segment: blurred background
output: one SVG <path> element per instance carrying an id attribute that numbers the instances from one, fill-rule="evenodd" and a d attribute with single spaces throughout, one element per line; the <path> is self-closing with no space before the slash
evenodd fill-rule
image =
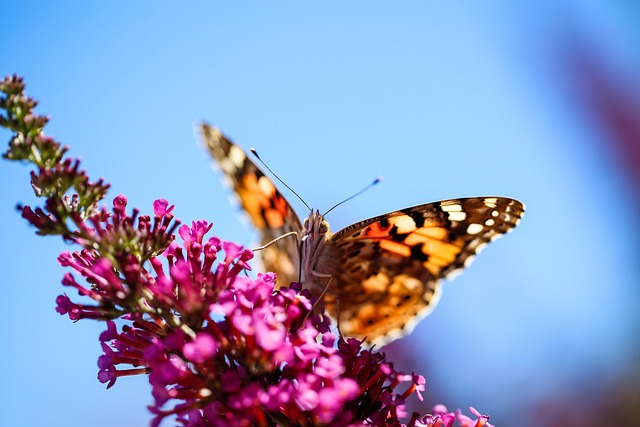
<path id="1" fill-rule="evenodd" d="M 41 101 L 36 112 L 52 116 L 46 132 L 70 147 L 72 156 L 81 156 L 89 175 L 113 183 L 109 200 L 123 192 L 131 204 L 150 213 L 152 200 L 163 197 L 176 205 L 174 213 L 185 222 L 202 218 L 215 221 L 213 234 L 251 246 L 255 236 L 242 224 L 194 134 L 194 124 L 207 119 L 245 147 L 255 147 L 267 163 L 313 207 L 325 210 L 382 174 L 383 183 L 331 213 L 329 220 L 335 231 L 358 220 L 403 207 L 460 196 L 501 195 L 518 198 L 528 205 L 525 217 L 516 231 L 489 247 L 463 276 L 446 285 L 440 305 L 410 336 L 385 348 L 398 368 L 423 374 L 427 379 L 426 401 L 413 409 L 428 412 L 436 402 L 453 409 L 474 406 L 497 426 L 568 426 L 639 425 L 640 419 L 640 301 L 638 257 L 640 182 L 640 7 L 633 1 L 530 1 L 518 2 L 359 2 L 314 4 L 294 2 L 189 2 L 5 2 L 2 7 L 4 40 L 0 55 L 0 73 L 24 75 L 29 93 Z M 150 418 L 145 406 L 151 401 L 145 378 L 123 378 L 108 392 L 96 379 L 101 325 L 83 321 L 75 324 L 53 311 L 64 270 L 56 264 L 57 253 L 71 249 L 56 238 L 40 238 L 15 211 L 15 203 L 35 204 L 25 166 L 4 162 L 0 168 L 4 248 L 0 263 L 4 275 L 0 363 L 0 426 L 144 426 Z M 1 129 L 0 138 L 8 143 L 9 133 Z"/>

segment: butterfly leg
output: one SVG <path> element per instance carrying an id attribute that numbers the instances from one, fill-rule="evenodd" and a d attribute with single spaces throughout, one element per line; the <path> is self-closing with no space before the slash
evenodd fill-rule
<path id="1" fill-rule="evenodd" d="M 344 337 L 342 334 L 340 326 L 340 301 L 339 296 L 336 296 L 336 311 L 337 309 L 336 316 L 336 325 L 338 332 L 340 338 L 344 341 L 345 341 Z"/>
<path id="2" fill-rule="evenodd" d="M 298 241 L 298 232 L 294 231 L 293 231 L 286 233 L 272 240 L 264 245 L 251 249 L 251 250 L 255 252 L 258 251 L 263 250 L 283 239 L 289 237 L 294 236 L 296 240 L 297 243 Z"/>
<path id="3" fill-rule="evenodd" d="M 319 277 L 329 278 L 328 282 L 321 293 L 318 296 L 315 300 L 310 311 L 308 312 L 303 321 L 303 323 L 306 322 L 310 315 L 315 312 L 315 310 L 317 306 L 322 300 L 330 285 L 333 279 L 333 276 L 329 274 L 322 274 L 314 272 L 311 273 Z"/>
<path id="4" fill-rule="evenodd" d="M 319 273 L 315 271 L 312 271 L 312 274 L 317 277 L 327 278 L 329 279 L 327 283 L 322 291 L 316 300 L 313 305 L 312 310 L 313 311 L 315 310 L 316 306 L 323 298 L 325 294 L 329 288 L 331 283 L 333 280 L 333 275 L 324 273 Z"/>
<path id="5" fill-rule="evenodd" d="M 324 278 L 329 278 L 329 279 L 323 290 L 318 297 L 314 303 L 311 312 L 314 312 L 317 305 L 322 300 L 324 296 L 329 290 L 331 284 L 333 280 L 333 275 L 325 273 L 320 273 L 314 270 L 312 272 L 313 276 Z M 344 339 L 340 328 L 340 301 L 336 294 L 336 303 L 337 307 L 336 318 L 336 325 L 340 338 Z M 330 294 L 335 295 L 331 291 Z"/>
<path id="6" fill-rule="evenodd" d="M 339 295 L 335 293 L 328 290 L 329 286 L 330 283 L 328 283 L 325 289 L 321 295 L 321 296 L 327 293 L 334 296 L 335 297 L 336 311 L 335 315 L 336 325 L 339 337 L 343 340 L 345 340 L 344 336 L 341 331 L 340 320 L 340 312 L 341 314 L 340 305 L 340 300 Z"/>

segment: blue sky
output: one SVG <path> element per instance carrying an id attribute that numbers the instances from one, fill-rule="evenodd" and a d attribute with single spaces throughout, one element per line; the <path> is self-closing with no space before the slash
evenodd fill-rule
<path id="1" fill-rule="evenodd" d="M 536 402 L 555 394 L 570 394 L 593 381 L 606 382 L 637 369 L 638 344 L 637 235 L 637 193 L 613 153 L 607 137 L 573 93 L 565 59 L 577 41 L 608 67 L 631 78 L 638 73 L 638 13 L 624 2 L 562 2 L 543 1 L 507 2 L 420 2 L 278 3 L 158 2 L 114 3 L 21 1 L 3 5 L 4 45 L 0 54 L 0 73 L 24 75 L 28 92 L 40 100 L 38 113 L 52 116 L 47 132 L 71 147 L 91 176 L 112 182 L 110 199 L 123 192 L 132 205 L 150 212 L 153 199 L 166 197 L 182 220 L 213 219 L 215 235 L 251 246 L 253 234 L 243 226 L 194 134 L 194 125 L 204 119 L 218 126 L 240 145 L 256 148 L 267 163 L 312 206 L 323 211 L 381 175 L 382 184 L 333 211 L 328 218 L 334 230 L 365 218 L 407 206 L 460 196 L 503 195 L 521 199 L 529 208 L 518 230 L 489 247 L 465 274 L 445 286 L 440 306 L 409 337 L 387 348 L 402 368 L 426 375 L 429 403 L 442 402 L 451 408 L 475 406 L 499 425 L 511 425 Z M 74 324 L 53 311 L 64 270 L 56 264 L 57 253 L 71 248 L 53 238 L 39 238 L 14 210 L 16 203 L 34 204 L 26 167 L 5 162 L 0 169 L 2 200 L 0 216 L 5 229 L 3 320 L 0 407 L 1 426 L 146 426 L 150 399 L 144 378 L 126 379 L 107 392 L 96 379 L 101 325 L 84 322 Z"/>

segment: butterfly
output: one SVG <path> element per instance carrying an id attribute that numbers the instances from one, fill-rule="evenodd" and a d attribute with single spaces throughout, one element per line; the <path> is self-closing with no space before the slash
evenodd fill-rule
<path id="1" fill-rule="evenodd" d="M 200 130 L 204 143 L 239 198 L 242 207 L 259 233 L 264 249 L 259 251 L 265 269 L 276 273 L 278 287 L 298 281 L 315 296 L 321 297 L 324 308 L 339 324 L 339 330 L 345 336 L 363 339 L 369 344 L 383 345 L 411 332 L 419 320 L 431 312 L 439 300 L 442 280 L 448 279 L 469 265 L 480 251 L 489 243 L 515 227 L 524 213 L 524 205 L 517 200 L 503 197 L 478 197 L 454 199 L 414 206 L 360 221 L 332 234 L 323 214 L 313 209 L 303 223 L 273 183 L 240 147 L 223 135 L 220 130 L 207 124 L 202 124 Z"/>

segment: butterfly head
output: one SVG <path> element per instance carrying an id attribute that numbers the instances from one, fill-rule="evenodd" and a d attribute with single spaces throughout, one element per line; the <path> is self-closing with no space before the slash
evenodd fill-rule
<path id="1" fill-rule="evenodd" d="M 311 210 L 310 214 L 305 220 L 303 225 L 303 229 L 301 241 L 304 242 L 309 239 L 313 240 L 324 237 L 329 231 L 329 223 L 325 219 L 324 215 L 320 214 L 319 210 Z"/>

